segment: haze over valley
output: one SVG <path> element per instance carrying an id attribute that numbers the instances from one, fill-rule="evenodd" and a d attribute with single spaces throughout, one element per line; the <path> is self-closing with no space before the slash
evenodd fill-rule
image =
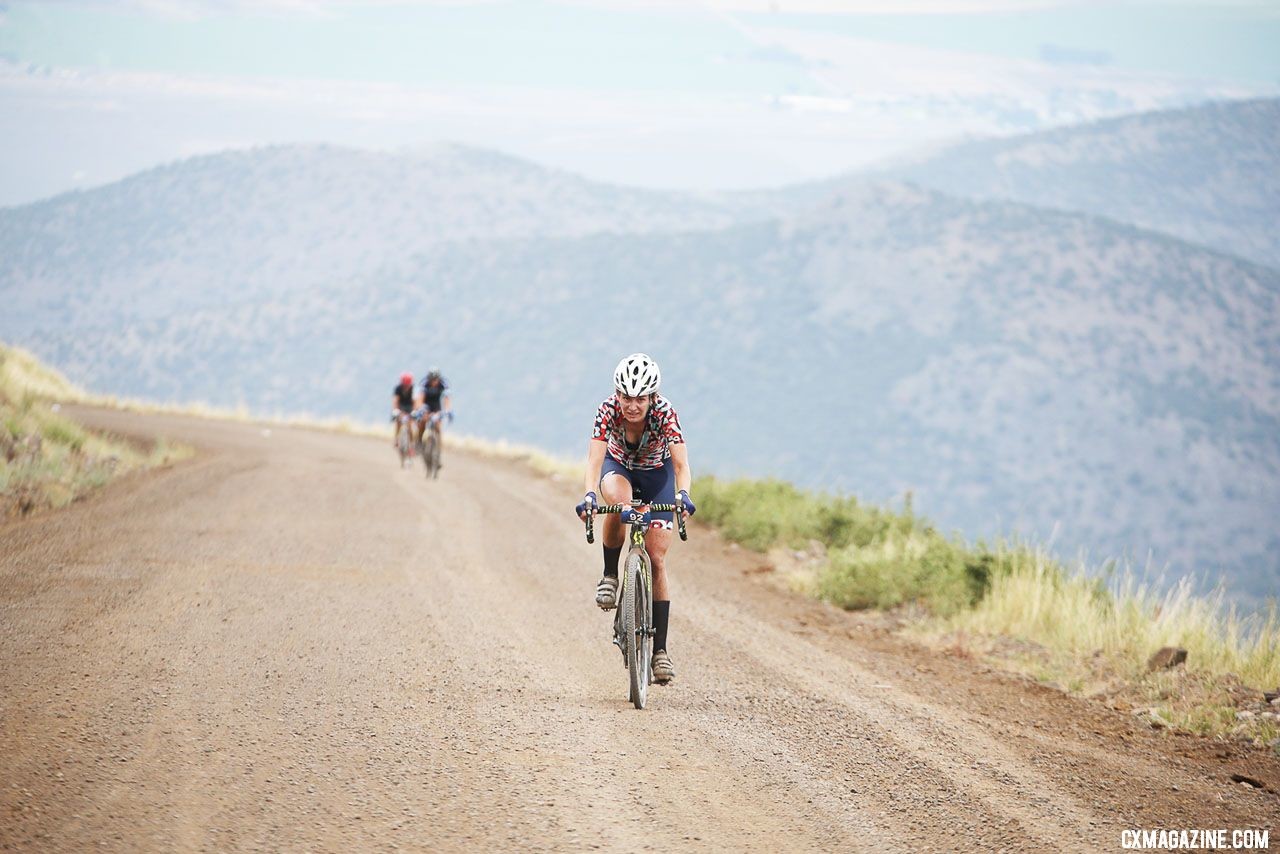
<path id="1" fill-rule="evenodd" d="M 699 471 L 777 477 L 894 503 L 910 491 L 920 512 L 971 538 L 1013 532 L 1051 543 L 1060 554 L 1128 558 L 1215 580 L 1220 569 L 1243 600 L 1275 591 L 1280 574 L 1280 286 L 1277 243 L 1265 223 L 1278 221 L 1280 111 L 1274 100 L 1211 105 L 948 150 L 907 167 L 752 193 L 649 191 L 604 184 L 491 151 L 452 145 L 398 154 L 325 146 L 274 146 L 191 158 L 102 187 L 0 211 L 0 339 L 25 346 L 97 392 L 371 420 L 381 417 L 395 374 L 440 362 L 456 390 L 459 430 L 578 455 L 618 355 L 643 348 L 659 359 L 686 426 Z M 1130 203 L 1108 203 L 1109 168 L 1131 176 Z"/>

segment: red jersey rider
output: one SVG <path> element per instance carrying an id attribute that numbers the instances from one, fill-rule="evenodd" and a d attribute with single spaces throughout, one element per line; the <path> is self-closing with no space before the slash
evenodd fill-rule
<path id="1" fill-rule="evenodd" d="M 647 354 L 636 353 L 621 360 L 614 374 L 615 393 L 598 407 L 588 452 L 583 501 L 575 508 L 581 518 L 597 503 L 614 504 L 630 502 L 634 494 L 647 503 L 682 503 L 687 516 L 696 512 L 689 495 L 691 478 L 685 442 L 678 417 L 671 403 L 657 393 L 661 376 L 657 365 Z M 673 681 L 674 669 L 668 651 L 669 594 L 665 557 L 671 542 L 673 513 L 653 513 L 654 523 L 645 536 L 645 546 L 652 564 L 655 632 L 652 670 L 654 681 L 662 685 Z M 626 534 L 617 515 L 604 517 L 602 537 L 604 571 L 596 589 L 596 604 L 607 611 L 616 607 L 618 564 Z"/>

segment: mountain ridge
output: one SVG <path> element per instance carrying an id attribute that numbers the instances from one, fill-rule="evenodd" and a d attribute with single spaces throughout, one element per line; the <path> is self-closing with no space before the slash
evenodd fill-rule
<path id="1" fill-rule="evenodd" d="M 965 198 L 990 198 L 1096 214 L 1164 232 L 1280 269 L 1280 245 L 1270 224 L 1280 220 L 1280 145 L 1280 97 L 1209 103 L 1197 107 L 1154 111 L 1004 138 L 967 141 L 909 163 L 883 168 L 865 174 L 902 179 Z"/>
<path id="2" fill-rule="evenodd" d="M 487 438 L 517 438 L 559 453 L 579 453 L 617 353 L 646 349 L 660 360 L 702 466 L 724 474 L 774 475 L 883 502 L 911 491 L 926 514 L 972 538 L 1006 531 L 1044 540 L 1057 527 L 1059 547 L 1105 554 L 1156 554 L 1180 571 L 1225 568 L 1247 593 L 1262 595 L 1280 583 L 1280 540 L 1268 523 L 1280 502 L 1280 308 L 1280 272 L 1170 235 L 1099 216 L 993 200 L 971 200 L 891 180 L 850 179 L 797 192 L 699 199 L 568 182 L 515 159 L 524 181 L 491 180 L 494 166 L 432 166 L 446 192 L 423 197 L 415 182 L 383 167 L 409 161 L 282 148 L 172 169 L 196 190 L 154 195 L 141 215 L 159 237 L 96 212 L 129 209 L 138 187 L 104 189 L 92 200 L 64 196 L 54 217 L 0 210 L 0 299 L 17 310 L 0 317 L 0 335 L 35 351 L 97 390 L 125 395 L 361 417 L 382 411 L 393 373 L 440 362 L 456 386 L 460 424 Z M 263 205 L 256 193 L 258 175 L 274 177 Z M 220 200 L 212 214 L 202 192 Z"/>

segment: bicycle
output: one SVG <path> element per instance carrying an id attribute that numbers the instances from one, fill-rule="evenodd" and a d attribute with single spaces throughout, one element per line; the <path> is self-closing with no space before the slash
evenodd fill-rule
<path id="1" fill-rule="evenodd" d="M 399 455 L 401 469 L 405 466 L 408 459 L 413 455 L 411 422 L 414 420 L 410 413 L 399 412 L 393 413 L 390 420 L 399 422 L 399 428 L 397 436 L 397 451 Z"/>
<path id="2" fill-rule="evenodd" d="M 418 446 L 422 456 L 428 479 L 437 479 L 441 465 L 442 443 L 440 424 L 443 416 L 441 411 L 429 415 L 424 426 L 424 433 L 428 434 L 426 439 L 419 439 Z"/>
<path id="3" fill-rule="evenodd" d="M 644 536 L 654 512 L 675 512 L 680 538 L 687 541 L 683 504 L 644 504 L 637 498 L 627 504 L 616 504 L 597 507 L 587 513 L 585 520 L 587 543 L 594 543 L 593 515 L 617 513 L 630 528 L 628 536 L 630 544 L 619 580 L 620 589 L 613 627 L 613 643 L 620 648 L 629 676 L 629 700 L 638 710 L 645 707 L 648 686 L 652 681 L 652 640 L 655 634 L 653 618 L 652 567 L 644 542 Z"/>

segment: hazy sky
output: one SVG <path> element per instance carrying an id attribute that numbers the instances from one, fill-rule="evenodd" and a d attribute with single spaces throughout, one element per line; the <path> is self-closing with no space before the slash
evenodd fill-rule
<path id="1" fill-rule="evenodd" d="M 321 141 L 393 149 L 446 139 L 494 147 L 606 180 L 651 186 L 743 188 L 820 177 L 964 135 L 1010 133 L 1122 113 L 1221 98 L 1280 94 L 1280 3 L 1192 3 L 898 2 L 588 2 L 331 3 L 308 0 L 178 2 L 174 0 L 0 3 L 0 205 L 20 203 L 76 187 L 96 185 L 163 161 L 219 149 L 267 143 Z"/>

